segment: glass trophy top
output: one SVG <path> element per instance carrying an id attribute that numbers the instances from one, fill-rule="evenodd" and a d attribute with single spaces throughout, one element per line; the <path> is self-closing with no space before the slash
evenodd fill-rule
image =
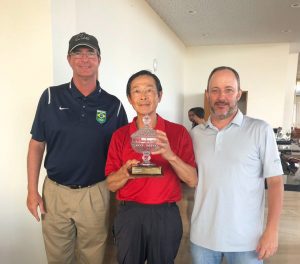
<path id="1" fill-rule="evenodd" d="M 131 145 L 134 150 L 139 153 L 151 152 L 154 151 L 158 150 L 158 147 L 156 143 L 157 139 L 156 136 L 156 132 L 151 127 L 151 119 L 149 115 L 145 115 L 143 118 L 144 127 L 140 129 L 131 135 Z"/>
<path id="2" fill-rule="evenodd" d="M 151 159 L 151 152 L 158 150 L 159 148 L 157 144 L 157 138 L 156 131 L 151 128 L 151 119 L 149 115 L 145 115 L 142 120 L 143 120 L 144 126 L 143 128 L 139 129 L 131 135 L 131 145 L 134 151 L 138 153 L 142 154 L 142 162 L 137 165 L 133 166 L 130 171 L 131 175 L 138 177 L 139 176 L 143 177 L 162 176 L 162 166 L 158 166 L 150 161 Z"/>

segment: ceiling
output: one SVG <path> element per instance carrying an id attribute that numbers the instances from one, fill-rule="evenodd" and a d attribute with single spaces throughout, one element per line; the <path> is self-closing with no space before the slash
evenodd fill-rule
<path id="1" fill-rule="evenodd" d="M 146 0 L 151 7 L 181 40 L 187 46 L 212 45 L 258 44 L 259 43 L 291 43 L 291 51 L 300 53 L 300 0 Z M 300 79 L 300 58 L 299 58 L 297 79 Z"/>

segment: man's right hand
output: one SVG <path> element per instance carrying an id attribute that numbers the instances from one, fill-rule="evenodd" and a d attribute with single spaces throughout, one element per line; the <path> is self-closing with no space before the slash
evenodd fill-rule
<path id="1" fill-rule="evenodd" d="M 118 190 L 124 186 L 127 182 L 127 181 L 131 179 L 135 179 L 135 176 L 131 176 L 129 173 L 129 169 L 134 165 L 136 165 L 140 162 L 139 161 L 134 159 L 135 160 L 128 160 L 119 170 L 108 175 L 107 180 L 107 186 L 110 191 L 114 192 Z"/>
<path id="2" fill-rule="evenodd" d="M 40 170 L 41 165 L 46 144 L 45 142 L 41 142 L 31 139 L 29 145 L 27 160 L 27 169 L 28 183 L 28 187 L 27 206 L 32 215 L 40 222 L 40 218 L 38 212 L 38 206 L 40 209 L 40 213 L 45 215 L 45 211 L 42 198 L 38 192 L 38 182 Z"/>
<path id="3" fill-rule="evenodd" d="M 39 213 L 37 208 L 39 207 L 40 211 L 41 214 L 45 214 L 46 212 L 44 208 L 43 200 L 42 199 L 39 193 L 33 193 L 35 194 L 28 193 L 27 200 L 27 205 L 28 209 L 31 213 L 36 219 L 38 221 L 40 221 Z"/>

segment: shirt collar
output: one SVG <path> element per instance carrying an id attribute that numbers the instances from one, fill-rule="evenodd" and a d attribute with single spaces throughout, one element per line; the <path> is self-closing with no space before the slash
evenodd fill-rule
<path id="1" fill-rule="evenodd" d="M 241 126 L 243 121 L 244 116 L 242 112 L 238 109 L 238 111 L 236 115 L 232 121 L 231 122 L 232 124 L 236 124 L 237 126 Z"/>
<path id="2" fill-rule="evenodd" d="M 165 120 L 157 114 L 157 121 L 156 126 L 152 129 L 158 130 L 165 131 Z M 137 131 L 138 129 L 136 122 L 137 118 L 138 117 L 134 117 L 131 123 L 130 124 L 130 131 L 129 129 L 130 135 Z"/>
<path id="3" fill-rule="evenodd" d="M 73 81 L 73 78 L 69 84 L 69 89 L 73 97 L 78 98 L 80 98 L 86 97 L 81 93 L 76 86 Z M 87 97 L 93 97 L 101 94 L 101 89 L 99 81 L 97 79 L 96 84 L 96 88 L 90 95 L 86 96 Z"/>

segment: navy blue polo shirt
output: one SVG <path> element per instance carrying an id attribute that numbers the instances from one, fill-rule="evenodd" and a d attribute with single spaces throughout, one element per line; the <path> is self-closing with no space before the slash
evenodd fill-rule
<path id="1" fill-rule="evenodd" d="M 45 90 L 40 99 L 31 131 L 32 139 L 46 143 L 47 151 L 44 164 L 48 175 L 52 180 L 64 185 L 78 185 L 87 186 L 96 183 L 105 179 L 105 166 L 108 148 L 113 132 L 120 127 L 128 123 L 125 110 L 119 99 L 103 90 L 100 86 L 98 81 L 95 91 L 87 96 L 82 95 L 76 87 L 73 82 L 51 87 Z"/>

